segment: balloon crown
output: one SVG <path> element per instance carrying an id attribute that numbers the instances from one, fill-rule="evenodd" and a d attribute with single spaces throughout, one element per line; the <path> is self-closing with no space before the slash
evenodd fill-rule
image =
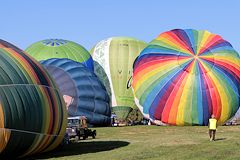
<path id="1" fill-rule="evenodd" d="M 47 46 L 51 46 L 54 47 L 64 45 L 68 42 L 67 41 L 62 39 L 46 39 L 48 40 L 43 40 L 42 43 Z"/>

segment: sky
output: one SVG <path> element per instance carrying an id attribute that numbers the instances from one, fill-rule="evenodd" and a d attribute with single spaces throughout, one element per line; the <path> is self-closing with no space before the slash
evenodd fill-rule
<path id="1" fill-rule="evenodd" d="M 0 38 L 14 44 L 23 50 L 33 43 L 44 39 L 53 38 L 59 38 L 73 41 L 80 44 L 89 50 L 99 41 L 114 36 L 127 36 L 136 38 L 144 41 L 149 42 L 155 38 L 161 33 L 175 28 L 188 29 L 207 30 L 213 33 L 221 35 L 225 40 L 229 41 L 238 52 L 240 52 L 240 0 L 37 0 L 0 0 L 0 13 L 1 17 L 0 30 Z"/>

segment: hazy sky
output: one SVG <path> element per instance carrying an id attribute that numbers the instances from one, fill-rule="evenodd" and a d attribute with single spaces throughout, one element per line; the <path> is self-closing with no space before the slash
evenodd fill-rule
<path id="1" fill-rule="evenodd" d="M 190 28 L 203 30 L 208 30 L 213 33 L 221 35 L 225 40 L 229 41 L 238 52 L 240 52 L 240 0 L 151 0 L 5 0 L 1 0 L 0 5 L 0 12 L 1 18 L 0 29 L 0 38 L 8 41 L 23 49 L 37 41 L 49 38 L 60 38 L 74 41 L 82 45 L 87 49 L 89 49 L 100 40 L 113 36 L 128 36 L 137 38 L 149 42 L 162 32 L 177 28 Z"/>

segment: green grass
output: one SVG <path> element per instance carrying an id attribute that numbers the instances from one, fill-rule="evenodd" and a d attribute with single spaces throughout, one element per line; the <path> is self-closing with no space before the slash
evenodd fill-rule
<path id="1" fill-rule="evenodd" d="M 208 131 L 207 127 L 185 127 L 163 126 L 135 126 L 131 127 L 119 127 L 97 128 L 97 135 L 96 139 L 82 140 L 78 143 L 68 145 L 51 152 L 38 155 L 28 159 L 59 159 L 78 160 L 82 159 L 89 160 L 162 160 L 187 160 L 191 159 L 204 160 L 211 160 L 215 159 L 219 160 L 240 159 L 240 126 L 222 126 L 218 128 L 216 136 L 216 141 L 210 143 L 208 136 Z"/>

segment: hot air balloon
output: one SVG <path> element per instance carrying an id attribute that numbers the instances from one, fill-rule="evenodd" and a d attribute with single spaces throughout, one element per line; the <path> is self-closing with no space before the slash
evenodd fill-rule
<path id="1" fill-rule="evenodd" d="M 23 156 L 51 150 L 57 147 L 61 143 L 65 133 L 67 121 L 67 115 L 66 108 L 64 101 L 55 84 L 46 71 L 39 63 L 19 49 L 6 41 L 0 40 L 0 156 Z"/>
<path id="2" fill-rule="evenodd" d="M 213 34 L 207 31 L 201 31 L 190 29 L 175 29 L 161 34 L 148 45 L 141 53 L 134 65 L 132 87 L 134 91 L 135 100 L 144 115 L 149 118 L 154 122 L 158 124 L 162 122 L 173 125 L 208 125 L 208 120 L 212 113 L 218 119 L 218 124 L 222 124 L 233 116 L 236 112 L 239 106 L 240 80 L 240 59 L 238 54 L 233 48 L 230 43 L 223 39 L 219 35 Z"/>
<path id="3" fill-rule="evenodd" d="M 60 39 L 47 39 L 35 43 L 29 46 L 26 50 L 26 52 L 39 61 L 44 60 L 46 60 L 52 58 L 67 58 L 83 64 L 88 68 L 93 71 L 93 62 L 92 58 L 90 54 L 85 48 L 78 44 L 74 42 L 66 40 Z"/>
<path id="4" fill-rule="evenodd" d="M 109 97 L 105 88 L 101 82 L 95 74 L 88 69 L 82 64 L 68 59 L 60 59 L 52 58 L 54 59 L 49 59 L 41 62 L 45 67 L 50 74 L 58 85 L 62 94 L 64 95 L 64 98 L 67 103 L 69 117 L 74 116 L 83 116 L 87 117 L 87 123 L 94 126 L 108 126 L 111 121 L 111 109 L 109 105 Z"/>
<path id="5" fill-rule="evenodd" d="M 135 59 L 146 46 L 145 42 L 135 39 L 127 37 L 112 37 L 114 38 L 109 38 L 101 41 L 94 46 L 94 47 L 90 52 L 97 64 L 101 66 L 106 74 L 108 78 L 110 84 L 111 92 L 108 94 L 111 95 L 112 109 L 115 113 L 119 119 L 126 119 L 128 115 L 132 108 L 136 108 L 132 91 L 131 86 L 132 69 L 133 63 Z M 102 72 L 95 70 L 96 76 L 102 77 Z"/>

